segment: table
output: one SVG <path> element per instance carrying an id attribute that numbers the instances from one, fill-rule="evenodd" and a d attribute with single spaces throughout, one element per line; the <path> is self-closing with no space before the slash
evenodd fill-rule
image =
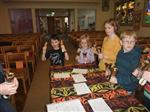
<path id="1" fill-rule="evenodd" d="M 128 95 L 127 91 L 123 89 L 120 85 L 114 84 L 111 83 L 107 81 L 106 77 L 104 76 L 104 72 L 100 72 L 94 65 L 87 64 L 85 65 L 69 65 L 62 67 L 50 67 L 50 102 L 53 103 L 61 102 L 73 99 L 80 99 L 81 102 L 87 112 L 93 112 L 88 102 L 89 99 L 93 99 L 97 98 L 102 97 L 114 112 L 148 112 L 147 108 L 142 105 L 133 95 Z M 92 93 L 87 94 L 83 95 L 77 95 L 77 94 L 73 86 L 74 82 L 73 78 L 72 77 L 66 78 L 54 78 L 54 73 L 63 72 L 71 73 L 71 72 L 73 68 L 86 68 L 88 69 L 88 73 L 87 74 L 83 74 L 87 81 L 86 83 L 90 89 Z"/>

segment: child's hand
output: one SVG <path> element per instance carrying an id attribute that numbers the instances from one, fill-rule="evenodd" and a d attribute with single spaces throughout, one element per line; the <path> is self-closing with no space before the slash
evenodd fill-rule
<path id="1" fill-rule="evenodd" d="M 106 77 L 111 75 L 111 71 L 107 69 L 105 72 L 105 75 Z"/>
<path id="2" fill-rule="evenodd" d="M 94 54 L 98 54 L 98 53 L 95 47 L 92 47 L 92 51 Z"/>
<path id="3" fill-rule="evenodd" d="M 103 57 L 103 53 L 99 53 L 98 56 L 99 59 L 102 59 Z"/>
<path id="4" fill-rule="evenodd" d="M 108 56 L 103 54 L 103 59 L 106 59 L 107 61 L 108 57 Z"/>
<path id="5" fill-rule="evenodd" d="M 110 82 L 116 84 L 117 84 L 117 80 L 115 76 L 113 76 L 110 78 Z"/>
<path id="6" fill-rule="evenodd" d="M 75 58 L 75 59 L 78 63 L 79 58 L 78 54 Z"/>
<path id="7" fill-rule="evenodd" d="M 141 70 L 137 69 L 136 68 L 132 74 L 136 77 L 138 78 L 142 78 L 141 77 L 143 73 Z"/>
<path id="8" fill-rule="evenodd" d="M 47 43 L 48 44 L 46 41 L 43 47 L 43 51 L 46 51 L 47 47 Z"/>
<path id="9" fill-rule="evenodd" d="M 62 39 L 60 42 L 60 45 L 64 45 L 64 43 Z"/>
<path id="10" fill-rule="evenodd" d="M 66 52 L 66 49 L 64 45 L 61 45 L 62 52 Z"/>
<path id="11" fill-rule="evenodd" d="M 139 71 L 140 70 L 136 69 L 131 73 L 136 77 L 137 77 L 139 73 Z"/>
<path id="12" fill-rule="evenodd" d="M 144 75 L 143 73 L 142 78 L 148 81 L 149 83 L 150 81 L 150 71 L 144 71 Z"/>

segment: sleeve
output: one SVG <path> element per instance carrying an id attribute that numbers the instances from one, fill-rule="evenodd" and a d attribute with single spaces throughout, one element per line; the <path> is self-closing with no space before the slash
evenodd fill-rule
<path id="1" fill-rule="evenodd" d="M 131 66 L 129 68 L 131 71 L 132 72 L 137 68 L 140 62 L 141 53 L 141 49 L 140 52 L 136 53 L 136 55 L 134 55 L 131 61 Z"/>
<path id="2" fill-rule="evenodd" d="M 105 41 L 107 37 L 105 37 L 103 41 L 101 51 L 103 52 L 105 45 Z"/>
<path id="3" fill-rule="evenodd" d="M 138 81 L 138 79 L 132 75 L 125 75 L 124 73 L 124 76 L 117 74 L 117 81 L 119 84 L 124 86 L 129 85 L 131 86 L 137 83 Z"/>
<path id="4" fill-rule="evenodd" d="M 121 48 L 120 40 L 117 39 L 114 44 L 115 47 L 114 47 L 112 51 L 112 55 L 110 55 L 108 60 L 113 61 L 115 61 L 118 53 Z"/>

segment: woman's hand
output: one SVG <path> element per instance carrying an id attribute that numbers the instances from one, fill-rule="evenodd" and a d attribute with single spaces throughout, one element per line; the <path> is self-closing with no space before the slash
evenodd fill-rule
<path id="1" fill-rule="evenodd" d="M 150 82 L 150 71 L 144 71 L 144 75 L 143 73 L 142 78 L 149 82 Z"/>
<path id="2" fill-rule="evenodd" d="M 12 95 L 16 93 L 17 91 L 18 85 L 19 85 L 17 80 L 15 77 L 12 82 L 5 82 L 0 84 L 0 94 L 3 95 Z"/>

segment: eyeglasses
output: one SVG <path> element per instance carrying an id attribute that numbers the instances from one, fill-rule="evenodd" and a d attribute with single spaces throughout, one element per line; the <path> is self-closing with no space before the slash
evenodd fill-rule
<path id="1" fill-rule="evenodd" d="M 134 41 L 123 41 L 123 43 L 128 44 L 134 44 L 136 42 Z"/>

